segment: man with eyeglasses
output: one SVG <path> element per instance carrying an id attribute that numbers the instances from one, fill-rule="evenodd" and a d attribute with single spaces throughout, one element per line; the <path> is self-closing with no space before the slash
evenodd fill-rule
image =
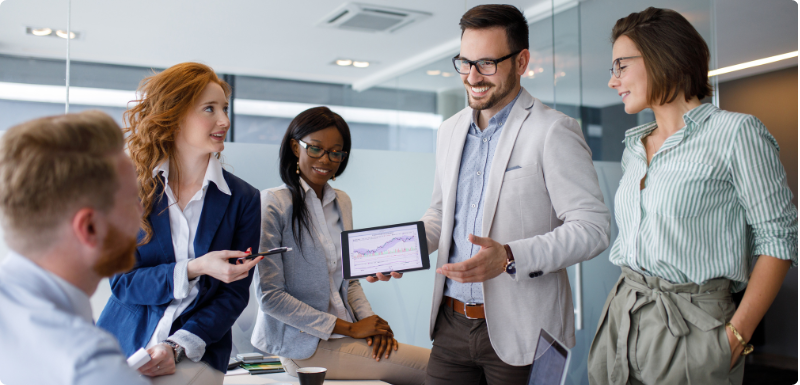
<path id="1" fill-rule="evenodd" d="M 566 268 L 597 255 L 607 248 L 610 214 L 603 201 L 589 149 L 575 120 L 547 107 L 521 87 L 520 78 L 527 70 L 529 59 L 527 21 L 516 7 L 504 5 L 483 5 L 470 9 L 461 19 L 462 36 L 460 53 L 452 60 L 466 88 L 469 106 L 443 123 L 438 132 L 434 189 L 431 205 L 424 216 L 430 252 L 439 249 L 430 330 L 433 345 L 425 384 L 479 384 L 484 376 L 487 384 L 523 384 L 527 382 L 540 330 L 544 329 L 571 347 L 575 345 L 572 298 Z"/>

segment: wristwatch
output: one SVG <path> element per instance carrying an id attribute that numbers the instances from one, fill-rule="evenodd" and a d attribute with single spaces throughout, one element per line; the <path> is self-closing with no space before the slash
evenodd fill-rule
<path id="1" fill-rule="evenodd" d="M 182 359 L 186 356 L 185 354 L 185 350 L 183 347 L 176 343 L 170 340 L 165 340 L 161 342 L 171 347 L 173 349 L 174 353 L 174 359 L 176 364 L 180 363 Z"/>
<path id="2" fill-rule="evenodd" d="M 507 255 L 507 260 L 505 268 L 505 272 L 512 275 L 517 273 L 516 272 L 515 261 L 512 251 L 508 244 L 505 244 L 504 247 L 505 250 Z"/>

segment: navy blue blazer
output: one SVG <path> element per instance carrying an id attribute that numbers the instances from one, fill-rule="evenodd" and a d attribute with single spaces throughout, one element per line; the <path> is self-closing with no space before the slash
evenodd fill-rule
<path id="1" fill-rule="evenodd" d="M 112 294 L 96 325 L 107 330 L 116 336 L 124 353 L 129 356 L 148 343 L 160 319 L 173 299 L 175 258 L 169 220 L 168 202 L 162 190 L 148 218 L 153 230 L 153 236 L 150 242 L 137 248 L 135 268 L 128 273 L 116 275 L 110 281 Z M 194 242 L 194 250 L 198 257 L 212 251 L 227 250 L 245 251 L 248 247 L 257 252 L 259 246 L 261 214 L 259 191 L 233 174 L 223 170 L 223 176 L 231 192 L 230 196 L 221 192 L 213 182 L 209 183 Z M 227 284 L 209 276 L 201 276 L 197 284 L 199 291 L 197 298 L 173 323 L 170 334 L 182 329 L 192 333 L 206 342 L 206 350 L 201 360 L 220 371 L 226 373 L 232 346 L 231 328 L 248 303 L 253 269 L 247 278 Z M 139 237 L 143 237 L 144 232 L 140 230 Z"/>

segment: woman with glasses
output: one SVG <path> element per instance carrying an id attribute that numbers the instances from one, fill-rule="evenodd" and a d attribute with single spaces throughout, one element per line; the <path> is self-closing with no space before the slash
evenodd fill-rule
<path id="1" fill-rule="evenodd" d="M 352 205 L 347 194 L 330 186 L 328 182 L 343 173 L 347 165 L 351 142 L 348 124 L 338 115 L 325 107 L 316 107 L 302 112 L 290 123 L 280 148 L 280 175 L 285 185 L 261 191 L 262 213 L 261 251 L 287 246 L 293 251 L 267 256 L 257 267 L 260 286 L 260 307 L 251 343 L 260 350 L 278 355 L 287 373 L 295 377 L 300 367 L 327 367 L 326 379 L 374 379 L 396 384 L 423 384 L 430 350 L 398 343 L 389 324 L 374 314 L 358 281 L 343 280 L 341 262 L 341 231 L 352 229 Z"/>
<path id="2" fill-rule="evenodd" d="M 797 265 L 797 213 L 778 154 L 778 143 L 756 117 L 725 111 L 700 101 L 713 92 L 708 82 L 709 51 L 703 39 L 685 18 L 672 10 L 650 8 L 618 20 L 612 31 L 613 65 L 609 86 L 619 93 L 627 113 L 632 114 L 651 108 L 657 121 L 627 130 L 622 161 L 623 175 L 614 201 L 619 232 L 610 254 L 610 261 L 622 268 L 621 277 L 608 296 L 588 358 L 590 384 L 742 384 L 745 356 L 754 349 L 748 343 L 756 327 L 774 299 L 790 266 Z M 731 293 L 746 290 L 738 310 L 731 299 Z"/>

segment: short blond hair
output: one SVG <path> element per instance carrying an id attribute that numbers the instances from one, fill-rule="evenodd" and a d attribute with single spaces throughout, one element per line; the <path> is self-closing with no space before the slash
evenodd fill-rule
<path id="1" fill-rule="evenodd" d="M 7 241 L 12 246 L 27 250 L 45 248 L 53 243 L 53 234 L 57 227 L 81 208 L 90 207 L 106 213 L 114 206 L 114 195 L 119 187 L 115 156 L 121 153 L 123 148 L 123 136 L 120 128 L 111 117 L 101 111 L 87 111 L 81 113 L 47 117 L 26 122 L 10 128 L 0 139 L 0 211 Z"/>

